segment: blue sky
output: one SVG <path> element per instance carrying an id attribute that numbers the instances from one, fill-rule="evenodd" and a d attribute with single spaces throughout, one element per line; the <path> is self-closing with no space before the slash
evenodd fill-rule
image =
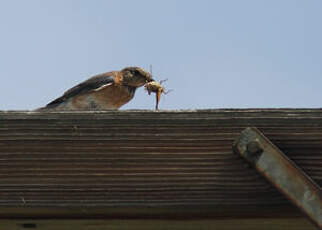
<path id="1" fill-rule="evenodd" d="M 216 0 L 181 1 L 169 0 L 158 1 L 148 0 L 91 0 L 57 0 L 53 1 L 39 0 L 0 0 L 0 80 L 0 110 L 15 110 L 32 109 L 42 106 L 59 96 L 69 88 L 95 74 L 112 70 L 119 70 L 126 66 L 140 66 L 147 69 L 151 63 L 157 80 L 167 79 L 164 87 L 175 90 L 161 98 L 160 109 L 183 109 L 269 107 L 321 107 L 322 101 L 322 1 L 318 0 Z M 149 96 L 141 87 L 132 101 L 121 109 L 153 109 L 155 104 L 155 96 Z"/>

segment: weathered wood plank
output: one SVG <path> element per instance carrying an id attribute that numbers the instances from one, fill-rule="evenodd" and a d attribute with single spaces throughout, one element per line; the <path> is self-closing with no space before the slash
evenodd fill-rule
<path id="1" fill-rule="evenodd" d="M 294 230 L 312 230 L 316 229 L 305 219 L 301 218 L 273 219 L 266 218 L 246 219 L 232 219 L 227 218 L 223 219 L 209 219 L 189 220 L 191 219 L 183 220 L 169 220 L 155 219 L 149 220 L 145 219 L 137 220 L 123 220 L 121 221 L 117 219 L 107 220 L 100 220 L 102 219 L 94 220 L 89 219 L 77 220 L 73 219 L 65 220 L 36 220 L 38 219 L 14 220 L 11 219 L 2 221 L 2 227 L 7 230 L 27 229 L 57 230 L 55 229 L 66 230 L 74 229 L 81 230 L 95 229 L 106 230 L 162 230 L 166 229 L 187 230 L 193 230 L 197 229 L 206 230 L 211 229 L 230 230 L 234 229 L 243 230 L 272 230 L 270 229 L 279 230 L 291 229 Z"/>
<path id="2" fill-rule="evenodd" d="M 185 216 L 193 216 L 193 209 L 211 208 L 212 216 L 221 216 L 225 211 L 227 216 L 264 216 L 269 212 L 273 216 L 299 216 L 297 211 L 250 167 L 232 151 L 232 142 L 245 127 L 256 126 L 321 186 L 322 182 L 322 109 L 248 109 L 242 110 L 163 111 L 159 112 L 147 111 L 70 112 L 52 113 L 45 113 L 22 111 L 0 112 L 0 217 L 5 217 L 9 207 L 21 208 L 25 211 L 15 213 L 19 216 L 23 216 L 26 210 L 34 210 L 35 216 L 58 207 L 73 208 L 68 210 L 76 216 L 80 215 L 76 207 L 89 210 L 96 207 L 101 207 L 100 215 L 107 216 L 107 208 L 118 207 L 123 209 L 119 217 L 124 216 L 128 207 L 135 207 L 136 211 L 147 214 L 152 211 L 146 208 L 151 206 L 155 210 L 165 209 L 162 215 L 173 213 L 174 208 L 188 206 Z M 220 212 L 216 211 L 220 205 L 226 207 Z"/>

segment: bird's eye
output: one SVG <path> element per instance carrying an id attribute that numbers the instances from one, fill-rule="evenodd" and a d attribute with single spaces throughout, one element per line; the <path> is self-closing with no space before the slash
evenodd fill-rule
<path id="1" fill-rule="evenodd" d="M 134 70 L 133 69 L 132 74 L 137 75 L 140 73 L 136 70 Z"/>

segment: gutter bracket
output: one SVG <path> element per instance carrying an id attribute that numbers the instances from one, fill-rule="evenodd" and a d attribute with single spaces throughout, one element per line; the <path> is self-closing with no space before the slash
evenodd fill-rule
<path id="1" fill-rule="evenodd" d="M 234 152 L 239 154 L 247 161 L 276 188 L 289 200 L 307 215 L 314 224 L 320 229 L 322 229 L 322 191 L 318 184 L 317 184 L 291 160 L 262 133 L 256 128 L 246 128 L 235 141 L 233 145 Z"/>

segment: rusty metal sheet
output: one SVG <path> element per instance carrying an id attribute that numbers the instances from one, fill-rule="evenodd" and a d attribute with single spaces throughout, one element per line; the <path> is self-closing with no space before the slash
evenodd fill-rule
<path id="1" fill-rule="evenodd" d="M 320 187 L 280 150 L 256 128 L 246 128 L 241 134 L 234 144 L 234 149 L 251 164 L 273 185 L 308 216 L 320 228 L 322 228 L 322 192 Z"/>

